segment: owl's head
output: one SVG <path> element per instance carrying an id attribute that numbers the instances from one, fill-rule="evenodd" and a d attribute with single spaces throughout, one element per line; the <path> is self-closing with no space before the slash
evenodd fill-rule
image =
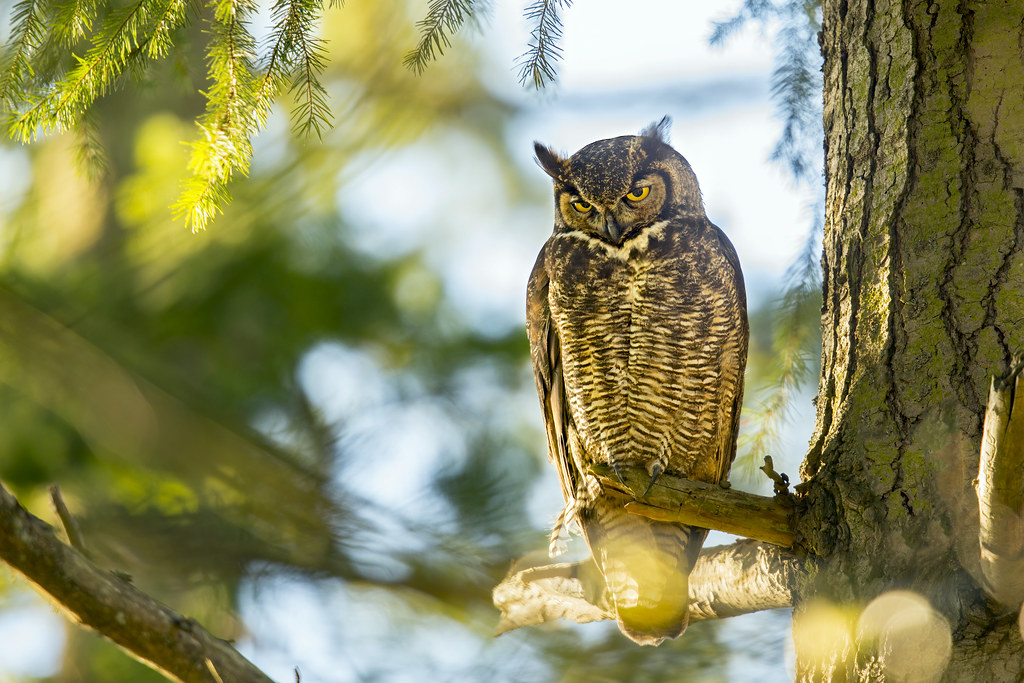
<path id="1" fill-rule="evenodd" d="M 697 179 L 686 159 L 667 144 L 666 135 L 671 120 L 666 117 L 633 136 L 624 136 L 593 142 L 566 159 L 548 147 L 535 142 L 537 161 L 554 181 L 556 212 L 556 230 L 581 230 L 616 245 L 658 221 L 681 215 L 704 215 Z"/>

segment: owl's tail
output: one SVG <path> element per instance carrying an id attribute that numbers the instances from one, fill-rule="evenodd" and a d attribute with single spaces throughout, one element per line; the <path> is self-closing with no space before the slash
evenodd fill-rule
<path id="1" fill-rule="evenodd" d="M 658 645 L 667 639 L 679 637 L 687 628 L 689 598 L 688 577 L 707 533 L 705 529 L 686 527 L 671 523 L 658 522 L 626 512 L 622 505 L 633 499 L 611 491 L 605 491 L 604 495 L 580 514 L 588 544 L 602 571 L 616 609 L 619 627 L 626 636 L 641 645 Z"/>

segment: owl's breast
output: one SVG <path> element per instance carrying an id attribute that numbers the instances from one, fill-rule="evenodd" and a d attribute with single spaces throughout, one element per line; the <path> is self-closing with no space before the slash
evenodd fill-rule
<path id="1" fill-rule="evenodd" d="M 617 247 L 574 233 L 554 236 L 549 246 L 549 303 L 562 347 L 564 381 L 572 413 L 588 456 L 600 462 L 646 464 L 655 459 L 666 462 L 669 469 L 693 478 L 716 479 L 721 407 L 742 380 L 742 363 L 738 361 L 741 327 L 741 295 L 737 288 L 737 273 L 716 242 L 662 228 L 648 231 L 643 240 Z"/>

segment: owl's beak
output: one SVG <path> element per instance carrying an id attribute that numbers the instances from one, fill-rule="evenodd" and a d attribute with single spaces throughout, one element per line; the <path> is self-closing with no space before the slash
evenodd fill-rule
<path id="1" fill-rule="evenodd" d="M 604 215 L 603 231 L 610 240 L 616 243 L 618 242 L 621 235 L 621 228 L 612 214 L 609 212 Z"/>

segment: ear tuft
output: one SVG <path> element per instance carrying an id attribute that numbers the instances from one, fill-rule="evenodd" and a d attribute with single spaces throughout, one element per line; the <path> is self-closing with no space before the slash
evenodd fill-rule
<path id="1" fill-rule="evenodd" d="M 639 135 L 643 137 L 653 138 L 668 145 L 669 141 L 669 129 L 671 125 L 671 117 L 666 115 L 659 121 L 653 122 L 640 131 Z"/>
<path id="2" fill-rule="evenodd" d="M 551 148 L 535 141 L 535 150 L 537 163 L 549 176 L 556 180 L 560 179 L 564 176 L 565 164 L 565 160 L 556 152 Z"/>

